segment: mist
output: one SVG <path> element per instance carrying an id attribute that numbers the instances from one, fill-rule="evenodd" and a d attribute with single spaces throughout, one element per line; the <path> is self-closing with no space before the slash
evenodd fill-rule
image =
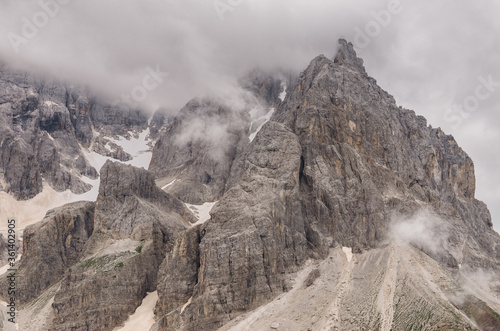
<path id="1" fill-rule="evenodd" d="M 389 233 L 388 240 L 400 244 L 410 244 L 425 250 L 434 254 L 440 253 L 449 248 L 447 244 L 447 239 L 449 234 L 447 223 L 427 210 L 421 210 L 410 216 L 393 215 L 390 221 L 389 228 Z"/>
<path id="2" fill-rule="evenodd" d="M 241 1 L 209 1 L 193 0 L 173 1 L 145 0 L 141 1 L 123 0 L 100 1 L 94 0 L 81 1 L 59 0 L 23 1 L 10 0 L 0 3 L 0 34 L 7 37 L 0 40 L 0 58 L 21 68 L 55 75 L 60 79 L 89 86 L 114 100 L 133 93 L 135 87 L 141 107 L 152 111 L 160 107 L 176 111 L 195 96 L 214 95 L 228 99 L 238 95 L 237 79 L 254 68 L 266 70 L 278 68 L 289 71 L 302 71 L 315 56 L 322 53 L 332 58 L 336 52 L 337 38 L 352 35 L 354 25 L 362 24 L 369 14 L 369 9 L 385 2 L 362 0 L 353 4 L 342 1 L 317 0 L 313 1 L 267 1 L 263 0 Z M 137 93 L 137 86 L 141 87 L 153 68 L 163 73 L 162 81 L 153 88 L 146 88 L 147 96 Z M 28 29 L 31 23 L 36 29 Z"/>

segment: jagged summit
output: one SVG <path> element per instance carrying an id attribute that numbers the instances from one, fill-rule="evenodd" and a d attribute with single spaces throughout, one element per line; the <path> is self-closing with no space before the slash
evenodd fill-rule
<path id="1" fill-rule="evenodd" d="M 370 268 L 361 270 L 348 265 L 338 280 L 339 284 L 359 274 L 364 279 L 384 279 L 380 282 L 360 284 L 349 280 L 349 285 L 323 313 L 337 310 L 317 330 L 335 326 L 343 330 L 404 328 L 412 320 L 423 328 L 431 328 L 451 319 L 463 309 L 441 298 L 461 296 L 460 292 L 444 290 L 443 297 L 424 294 L 424 283 L 419 289 L 408 287 L 404 278 L 419 279 L 435 266 L 446 275 L 446 286 L 463 286 L 453 277 L 464 268 L 497 270 L 500 256 L 499 236 L 491 228 L 491 217 L 485 205 L 474 198 L 475 184 L 473 162 L 453 139 L 440 130 L 428 127 L 425 118 L 396 105 L 394 98 L 382 89 L 366 73 L 351 44 L 341 40 L 338 55 L 333 61 L 323 56 L 316 57 L 304 71 L 251 143 L 240 147 L 230 168 L 225 188 L 207 223 L 183 233 L 174 250 L 180 252 L 187 242 L 195 252 L 174 253 L 171 261 L 186 260 L 188 275 L 172 271 L 172 264 L 166 264 L 162 272 L 165 282 L 178 288 L 185 278 L 192 280 L 185 291 L 170 291 L 166 285 L 160 288 L 158 310 L 163 316 L 158 323 L 163 330 L 187 329 L 216 329 L 240 311 L 250 310 L 290 289 L 288 275 L 301 268 L 309 257 L 324 259 L 334 248 L 349 247 Z M 416 258 L 415 252 L 410 247 L 417 247 L 419 263 L 426 266 L 413 272 L 393 261 Z M 412 307 L 420 306 L 423 301 L 435 312 L 429 321 L 420 321 Z M 451 321 L 454 328 L 475 324 L 476 315 Z M 366 321 L 360 322 L 355 307 L 366 305 Z M 254 316 L 242 323 L 255 329 L 262 327 Z M 404 232 L 407 227 L 425 228 L 413 236 Z M 287 323 L 287 330 L 301 330 L 300 323 Z M 374 292 L 362 302 L 346 298 L 362 298 L 367 293 L 364 289 Z M 403 306 L 393 307 L 398 298 L 408 298 Z M 388 283 L 393 289 L 388 295 L 384 289 Z M 399 242 L 394 249 L 386 244 L 393 241 Z M 207 314 L 202 307 L 215 307 Z M 345 318 L 335 318 L 340 311 Z M 269 322 L 261 313 L 260 318 Z M 290 309 L 302 309 L 293 305 Z"/>
<path id="2" fill-rule="evenodd" d="M 339 48 L 337 53 L 334 58 L 334 62 L 342 65 L 349 66 L 358 70 L 361 72 L 366 73 L 365 69 L 363 65 L 363 60 L 357 56 L 356 52 L 352 43 L 348 42 L 344 39 L 339 39 L 338 44 Z"/>

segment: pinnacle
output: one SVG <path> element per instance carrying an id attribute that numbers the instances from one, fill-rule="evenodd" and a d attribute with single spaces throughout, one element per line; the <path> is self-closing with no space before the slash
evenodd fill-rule
<path id="1" fill-rule="evenodd" d="M 357 56 L 356 51 L 355 51 L 352 43 L 346 41 L 346 40 L 341 38 L 338 42 L 338 50 L 336 55 L 334 59 L 334 62 L 341 65 L 349 66 L 361 72 L 366 73 L 365 69 L 363 65 L 363 60 Z"/>

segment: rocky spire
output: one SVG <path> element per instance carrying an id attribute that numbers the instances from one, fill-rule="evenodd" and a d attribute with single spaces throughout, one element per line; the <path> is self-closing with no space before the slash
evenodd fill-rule
<path id="1" fill-rule="evenodd" d="M 357 57 L 356 52 L 352 43 L 348 42 L 344 39 L 339 39 L 338 44 L 339 50 L 334 58 L 334 62 L 342 65 L 349 66 L 357 70 L 366 74 L 365 68 L 364 68 L 362 59 Z"/>

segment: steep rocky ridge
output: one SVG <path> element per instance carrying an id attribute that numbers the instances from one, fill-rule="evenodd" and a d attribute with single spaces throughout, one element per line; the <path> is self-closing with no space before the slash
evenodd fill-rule
<path id="1" fill-rule="evenodd" d="M 55 310 L 54 330 L 65 330 L 69 328 L 95 330 L 112 328 L 119 325 L 135 310 L 147 293 L 156 290 L 158 268 L 166 253 L 170 250 L 176 235 L 190 226 L 190 222 L 194 222 L 194 218 L 184 205 L 175 198 L 162 191 L 156 186 L 153 175 L 146 170 L 108 161 L 101 170 L 101 184 L 95 209 L 94 230 L 85 247 L 84 256 L 77 265 L 67 271 L 61 284 L 61 288 L 55 295 L 53 306 Z"/>
<path id="2" fill-rule="evenodd" d="M 94 224 L 94 202 L 77 202 L 50 211 L 42 221 L 26 228 L 23 237 L 23 256 L 18 269 L 18 281 L 16 285 L 18 292 L 17 299 L 20 304 L 24 304 L 38 297 L 48 288 L 60 281 L 66 270 L 75 264 L 81 258 L 84 245 L 93 232 Z M 1 279 L 0 284 L 0 293 L 3 297 L 7 297 L 7 290 L 6 279 Z"/>
<path id="3" fill-rule="evenodd" d="M 393 223 L 426 209 L 438 225 L 428 230 L 438 239 L 439 249 L 418 240 L 410 242 L 455 274 L 463 268 L 491 270 L 498 278 L 499 236 L 492 230 L 491 217 L 485 205 L 474 198 L 475 184 L 473 163 L 450 136 L 428 126 L 425 119 L 408 110 L 396 106 L 394 99 L 367 75 L 351 44 L 341 40 L 339 53 L 332 61 L 321 55 L 313 60 L 256 138 L 238 154 L 231 168 L 224 194 L 212 211 L 211 219 L 198 229 L 185 232 L 165 261 L 185 260 L 184 274 L 177 273 L 167 261 L 160 270 L 165 285 L 160 285 L 157 309 L 160 319 L 158 324 L 159 330 L 214 330 L 241 313 L 255 308 L 288 290 L 288 275 L 301 268 L 308 257 L 323 258 L 328 255 L 330 247 L 351 246 L 356 254 L 385 245 L 393 239 L 390 235 Z M 181 284 L 180 291 L 169 290 L 169 284 Z M 449 316 L 432 322 L 446 323 Z M 388 330 L 394 322 L 386 322 L 384 329 Z M 395 321 L 394 310 L 387 314 Z M 418 314 L 407 310 L 405 314 Z"/>
<path id="4" fill-rule="evenodd" d="M 171 248 L 178 234 L 191 226 L 197 220 L 183 203 L 156 186 L 154 176 L 146 170 L 108 161 L 101 169 L 101 182 L 97 202 L 79 202 L 63 206 L 49 212 L 44 220 L 25 229 L 23 256 L 18 265 L 19 280 L 18 285 L 21 315 L 35 316 L 51 330 L 109 330 L 121 325 L 138 306 L 147 293 L 156 290 L 158 268 Z M 2 280 L 1 297 L 5 299 L 7 287 Z M 33 310 L 48 312 L 46 318 L 38 316 Z M 23 326 L 32 327 L 29 320 L 24 319 Z"/>
<path id="5" fill-rule="evenodd" d="M 251 111 L 262 116 L 271 109 L 281 103 L 279 96 L 290 82 L 292 78 L 291 73 L 287 79 L 283 73 L 270 73 L 259 70 L 253 70 L 239 80 L 240 87 L 249 93 L 246 97 L 250 99 L 245 109 L 235 109 L 224 104 L 224 100 L 205 98 L 192 100 L 185 105 L 176 116 L 168 116 L 158 111 L 152 119 L 152 132 L 160 136 L 153 151 L 153 156 L 149 169 L 157 176 L 159 187 L 165 187 L 166 191 L 186 202 L 196 204 L 218 200 L 226 190 L 226 186 L 230 175 L 233 162 L 249 142 L 248 138 L 262 122 L 251 118 Z"/>

